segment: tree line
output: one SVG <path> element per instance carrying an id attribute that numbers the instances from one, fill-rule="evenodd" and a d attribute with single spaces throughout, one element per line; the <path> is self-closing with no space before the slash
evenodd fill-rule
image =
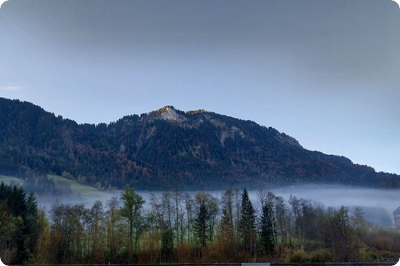
<path id="1" fill-rule="evenodd" d="M 400 235 L 398 231 L 370 226 L 364 219 L 362 208 L 356 208 L 355 215 L 350 215 L 347 208 L 325 208 L 322 204 L 290 196 L 288 201 L 267 191 L 258 191 L 256 200 L 251 201 L 246 188 L 242 191 L 227 189 L 220 199 L 206 192 L 198 192 L 194 195 L 175 190 L 165 192 L 159 197 L 153 195 L 146 205 L 144 199 L 132 188 L 127 185 L 119 197 L 113 197 L 105 205 L 100 201 L 96 201 L 90 209 L 82 205 L 72 205 L 55 202 L 49 211 L 38 208 L 34 193 L 26 196 L 23 187 L 0 185 L 0 256 L 6 264 L 20 263 L 33 264 L 100 264 L 109 263 L 113 264 L 182 263 L 275 262 L 317 262 L 374 261 L 382 259 L 396 259 L 400 253 Z"/>

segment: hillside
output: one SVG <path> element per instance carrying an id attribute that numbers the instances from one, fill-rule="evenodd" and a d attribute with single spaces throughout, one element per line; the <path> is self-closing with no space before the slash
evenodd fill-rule
<path id="1" fill-rule="evenodd" d="M 246 121 L 202 110 L 183 112 L 171 106 L 167 106 L 147 114 L 126 116 L 111 124 L 78 124 L 71 120 L 56 116 L 31 103 L 0 98 L 0 174 L 23 177 L 34 175 L 54 174 L 102 189 L 122 188 L 126 183 L 139 189 L 164 189 L 173 187 L 207 189 L 237 186 L 256 187 L 260 185 L 279 185 L 299 183 L 329 183 L 368 186 L 391 187 L 400 187 L 399 176 L 385 173 L 376 173 L 373 168 L 354 164 L 347 158 L 304 149 L 295 139 L 270 127 L 261 126 L 251 121 Z"/>

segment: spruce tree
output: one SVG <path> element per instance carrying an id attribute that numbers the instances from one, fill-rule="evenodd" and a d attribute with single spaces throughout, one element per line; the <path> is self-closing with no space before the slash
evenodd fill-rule
<path id="1" fill-rule="evenodd" d="M 222 200 L 223 209 L 222 212 L 222 216 L 220 222 L 220 233 L 224 240 L 229 241 L 234 241 L 234 232 L 233 211 L 233 193 L 231 189 L 228 189 L 224 194 Z"/>
<path id="2" fill-rule="evenodd" d="M 25 223 L 25 234 L 24 243 L 25 257 L 26 257 L 24 262 L 28 264 L 35 262 L 36 254 L 36 246 L 37 240 L 39 236 L 39 228 L 38 224 L 39 214 L 35 194 L 31 191 L 27 200 L 26 216 Z"/>
<path id="3" fill-rule="evenodd" d="M 254 247 L 256 235 L 255 212 L 251 202 L 249 198 L 248 193 L 245 188 L 242 196 L 242 200 L 241 217 L 239 225 L 240 235 L 241 236 L 244 250 L 247 252 L 254 253 Z"/>
<path id="4" fill-rule="evenodd" d="M 273 220 L 272 213 L 270 209 L 268 204 L 264 204 L 260 221 L 261 230 L 260 231 L 260 243 L 267 253 L 272 254 L 274 250 L 275 243 L 274 242 L 274 235 Z"/>
<path id="5" fill-rule="evenodd" d="M 196 236 L 198 237 L 199 241 L 203 247 L 206 247 L 207 241 L 207 236 L 210 229 L 209 221 L 210 217 L 209 218 L 209 213 L 204 200 L 202 200 L 200 204 L 200 206 L 199 211 L 195 220 L 194 228 L 195 230 Z"/>

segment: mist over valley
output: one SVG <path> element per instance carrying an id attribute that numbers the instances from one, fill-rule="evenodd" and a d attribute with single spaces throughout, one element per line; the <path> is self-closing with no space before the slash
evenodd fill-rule
<path id="1" fill-rule="evenodd" d="M 348 207 L 350 212 L 353 213 L 355 207 L 359 207 L 363 208 L 365 219 L 372 224 L 388 227 L 393 225 L 393 213 L 400 205 L 399 195 L 400 191 L 395 189 L 380 189 L 357 187 L 338 185 L 326 185 L 304 184 L 306 185 L 286 186 L 269 189 L 253 190 L 248 191 L 250 199 L 257 210 L 261 213 L 260 206 L 259 195 L 260 191 L 273 193 L 277 196 L 282 197 L 287 205 L 291 196 L 297 197 L 299 199 L 309 200 L 313 204 L 322 204 L 326 208 L 332 207 L 338 209 L 342 206 Z M 101 201 L 105 207 L 108 201 L 113 197 L 117 197 L 119 201 L 123 190 L 116 190 L 114 191 L 97 191 L 96 193 L 90 192 L 74 195 L 58 197 L 47 196 L 38 198 L 38 205 L 50 210 L 53 204 L 57 201 L 58 203 L 76 205 L 82 204 L 87 208 L 91 208 L 96 201 Z M 144 209 L 148 211 L 150 204 L 152 196 L 159 198 L 167 191 L 147 191 L 137 190 L 136 192 L 145 200 Z M 205 192 L 210 194 L 220 200 L 226 191 L 224 190 L 210 190 Z M 200 191 L 193 190 L 191 191 L 179 191 L 183 194 L 187 193 L 193 197 Z M 238 189 L 240 196 L 244 189 Z"/>

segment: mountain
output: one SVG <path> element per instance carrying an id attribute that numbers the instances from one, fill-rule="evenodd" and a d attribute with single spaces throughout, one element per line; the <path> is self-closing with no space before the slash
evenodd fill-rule
<path id="1" fill-rule="evenodd" d="M 146 114 L 126 116 L 109 124 L 80 124 L 48 112 L 37 106 L 30 103 L 0 98 L 0 174 L 24 177 L 34 175 L 55 174 L 103 189 L 120 188 L 127 184 L 139 189 L 147 189 L 158 190 L 177 187 L 184 189 L 207 189 L 246 186 L 250 188 L 268 185 L 272 186 L 305 183 L 325 183 L 385 187 L 400 187 L 400 179 L 398 175 L 376 172 L 371 167 L 354 164 L 347 158 L 304 149 L 297 140 L 270 127 L 261 126 L 251 121 L 246 121 L 202 110 L 182 112 L 171 106 L 166 106 L 158 110 Z"/>

